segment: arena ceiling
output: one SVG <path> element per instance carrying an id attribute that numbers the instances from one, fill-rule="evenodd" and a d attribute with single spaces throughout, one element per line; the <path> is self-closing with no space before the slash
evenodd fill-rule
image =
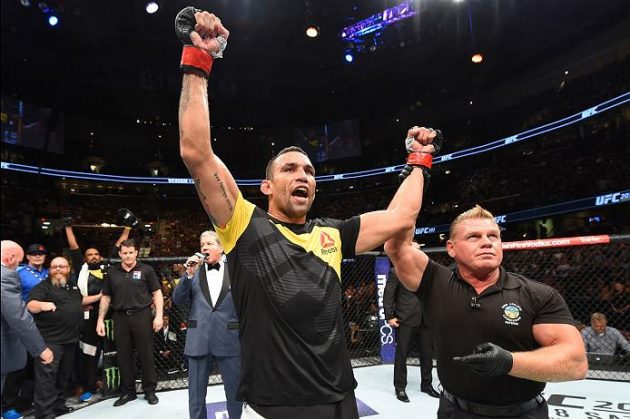
<path id="1" fill-rule="evenodd" d="M 58 27 L 49 27 L 35 0 L 2 0 L 2 93 L 72 114 L 134 119 L 147 118 L 175 121 L 181 78 L 178 69 L 180 43 L 173 33 L 173 18 L 180 9 L 190 4 L 217 13 L 231 33 L 225 57 L 215 68 L 210 85 L 215 121 L 243 126 L 284 124 L 384 114 L 406 103 L 421 105 L 468 99 L 498 85 L 523 79 L 546 62 L 620 25 L 628 25 L 630 10 L 626 0 L 556 0 L 552 1 L 496 0 L 423 0 L 418 3 L 419 15 L 388 28 L 383 43 L 372 52 L 367 49 L 349 65 L 344 59 L 344 44 L 339 35 L 342 27 L 401 2 L 365 0 L 232 0 L 203 1 L 161 0 L 158 13 L 147 15 L 144 0 L 81 1 L 47 1 L 52 6 L 63 9 Z M 308 8 L 322 33 L 316 40 L 304 36 Z M 473 51 L 483 51 L 485 59 L 481 65 L 471 64 L 470 57 Z"/>

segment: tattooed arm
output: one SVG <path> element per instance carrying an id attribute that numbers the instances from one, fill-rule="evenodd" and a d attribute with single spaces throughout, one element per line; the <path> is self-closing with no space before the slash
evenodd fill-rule
<path id="1" fill-rule="evenodd" d="M 96 331 L 99 336 L 105 336 L 105 322 L 104 324 L 105 317 L 108 311 L 111 300 L 111 295 L 102 295 L 99 306 L 99 312 L 97 322 Z"/>
<path id="2" fill-rule="evenodd" d="M 180 154 L 193 179 L 203 207 L 212 220 L 213 224 L 224 227 L 231 218 L 238 193 L 238 188 L 230 172 L 221 160 L 214 154 L 211 144 L 210 121 L 206 79 L 195 74 L 184 74 L 179 111 L 180 147 Z"/>

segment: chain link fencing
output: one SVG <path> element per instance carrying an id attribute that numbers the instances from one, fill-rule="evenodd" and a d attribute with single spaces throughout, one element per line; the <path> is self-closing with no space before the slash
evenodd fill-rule
<path id="1" fill-rule="evenodd" d="M 511 242 L 517 246 L 505 250 L 503 265 L 507 270 L 547 284 L 557 289 L 565 299 L 583 334 L 589 337 L 589 378 L 628 381 L 630 377 L 630 355 L 627 338 L 630 334 L 630 243 L 630 236 L 612 237 L 609 243 L 577 246 L 570 244 L 562 247 L 563 241 L 552 241 Z M 342 261 L 342 307 L 345 339 L 354 367 L 380 365 L 381 335 L 379 321 L 378 293 L 375 278 L 375 257 L 381 254 L 375 252 Z M 172 292 L 183 272 L 182 263 L 187 257 L 141 258 L 143 262 L 151 264 L 160 278 L 165 299 L 165 324 L 169 328 L 154 335 L 154 356 L 159 381 L 158 390 L 187 388 L 187 365 L 184 350 L 189 307 L 173 305 L 171 298 Z M 593 313 L 601 313 L 608 320 L 605 333 L 591 333 L 591 317 Z M 453 262 L 443 248 L 432 248 L 424 250 L 434 260 L 447 266 Z M 408 364 L 418 365 L 417 349 L 412 346 Z M 208 380 L 210 385 L 223 383 L 216 369 Z M 139 363 L 136 363 L 138 379 L 140 375 Z"/>

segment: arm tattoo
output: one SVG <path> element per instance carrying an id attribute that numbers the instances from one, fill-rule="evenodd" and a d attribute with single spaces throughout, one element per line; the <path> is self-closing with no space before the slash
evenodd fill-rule
<path id="1" fill-rule="evenodd" d="M 187 110 L 190 99 L 190 89 L 191 91 L 190 82 L 190 77 L 185 75 L 183 78 L 182 91 L 181 91 L 179 111 L 180 111 L 180 116 Z"/>
<path id="2" fill-rule="evenodd" d="M 194 184 L 195 186 L 201 201 L 203 207 L 206 212 L 210 218 L 212 223 L 216 225 L 215 220 L 212 216 L 208 205 L 207 198 L 203 191 L 202 192 L 200 178 L 195 178 L 194 180 Z"/>
<path id="3" fill-rule="evenodd" d="M 179 108 L 180 116 L 187 110 L 191 99 L 191 77 L 198 77 L 198 76 L 187 74 L 185 74 L 183 78 L 182 89 L 180 100 L 180 104 Z M 208 99 L 207 96 L 207 80 L 203 79 L 204 88 L 203 90 L 205 93 L 203 97 L 203 101 L 207 108 Z"/>
<path id="4" fill-rule="evenodd" d="M 109 309 L 110 302 L 111 298 L 108 296 L 103 295 L 100 302 L 99 307 L 99 318 L 104 319 Z"/>
<path id="5" fill-rule="evenodd" d="M 230 200 L 224 185 L 219 176 L 218 173 L 214 172 L 213 176 L 217 182 L 221 190 L 223 196 L 230 212 L 233 212 L 233 206 L 231 200 Z"/>

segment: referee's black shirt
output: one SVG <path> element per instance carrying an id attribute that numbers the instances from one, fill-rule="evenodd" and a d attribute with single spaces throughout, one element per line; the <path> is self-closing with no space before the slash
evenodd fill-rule
<path id="1" fill-rule="evenodd" d="M 110 267 L 103 285 L 103 294 L 111 297 L 111 303 L 113 311 L 134 310 L 138 310 L 150 306 L 153 300 L 152 293 L 160 288 L 160 283 L 154 270 L 151 266 L 138 261 L 135 266 L 128 272 L 119 264 Z"/>
<path id="2" fill-rule="evenodd" d="M 501 266 L 499 281 L 483 291 L 480 295 L 453 270 L 430 260 L 417 293 L 424 305 L 427 322 L 432 330 L 437 361 L 438 376 L 443 387 L 450 392 L 471 401 L 491 405 L 506 405 L 517 404 L 532 399 L 544 389 L 545 383 L 514 377 L 507 375 L 495 378 L 482 377 L 466 367 L 457 365 L 452 361 L 453 357 L 471 354 L 477 345 L 486 342 L 491 342 L 511 351 L 530 351 L 541 347 L 534 339 L 532 328 L 535 324 L 575 324 L 565 301 L 556 290 L 546 285 L 506 271 Z"/>

